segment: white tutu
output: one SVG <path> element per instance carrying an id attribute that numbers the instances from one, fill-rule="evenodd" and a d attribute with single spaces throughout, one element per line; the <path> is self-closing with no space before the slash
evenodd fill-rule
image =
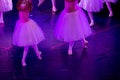
<path id="1" fill-rule="evenodd" d="M 23 23 L 18 20 L 16 24 L 15 30 L 13 36 L 13 44 L 19 46 L 28 46 L 32 45 L 37 44 L 43 40 L 45 39 L 44 36 L 43 32 L 42 31 L 35 21 L 34 22 L 31 18 L 28 22 Z"/>
<path id="2" fill-rule="evenodd" d="M 0 0 L 0 11 L 2 12 L 6 12 L 12 10 L 12 6 L 13 8 L 12 4 L 12 0 Z"/>
<path id="3" fill-rule="evenodd" d="M 90 35 L 91 35 L 92 32 L 88 22 L 87 18 L 85 14 L 82 10 L 82 9 L 79 8 L 77 11 L 71 12 L 69 13 L 65 10 L 63 10 L 59 17 L 58 21 L 56 25 L 55 31 L 55 35 L 57 38 L 57 39 L 62 41 L 69 42 L 83 39 L 83 36 L 88 37 Z"/>
<path id="4" fill-rule="evenodd" d="M 93 12 L 99 12 L 103 7 L 103 1 L 101 0 L 81 0 L 79 4 L 79 6 L 86 10 L 86 11 Z"/>

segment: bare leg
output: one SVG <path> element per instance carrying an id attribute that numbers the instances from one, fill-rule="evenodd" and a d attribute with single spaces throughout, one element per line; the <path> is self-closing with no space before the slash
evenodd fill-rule
<path id="1" fill-rule="evenodd" d="M 74 44 L 73 40 L 72 42 L 69 42 L 68 54 L 68 55 L 72 55 L 72 49 Z"/>
<path id="2" fill-rule="evenodd" d="M 25 60 L 28 53 L 28 51 L 29 47 L 27 45 L 25 48 L 24 46 L 24 50 L 22 60 L 22 66 L 26 66 L 26 61 Z"/>
<path id="3" fill-rule="evenodd" d="M 94 21 L 92 12 L 87 12 L 89 16 L 90 20 L 90 26 L 93 26 L 94 25 Z"/>
<path id="4" fill-rule="evenodd" d="M 52 11 L 55 12 L 57 11 L 56 6 L 56 1 L 55 0 L 51 0 L 52 4 Z"/>
<path id="5" fill-rule="evenodd" d="M 32 46 L 35 51 L 36 55 L 38 58 L 39 59 L 41 60 L 42 59 L 41 54 L 41 53 L 38 48 L 37 45 L 34 45 Z"/>
<path id="6" fill-rule="evenodd" d="M 89 48 L 87 46 L 88 42 L 84 37 L 83 42 L 83 47 L 85 48 Z"/>
<path id="7" fill-rule="evenodd" d="M 88 41 L 86 40 L 84 35 L 84 31 L 82 31 L 81 35 L 82 33 L 82 43 L 84 48 L 87 48 Z"/>
<path id="8" fill-rule="evenodd" d="M 3 12 L 0 12 L 0 23 L 4 23 L 3 16 Z"/>
<path id="9" fill-rule="evenodd" d="M 113 14 L 110 2 L 107 2 L 106 0 L 106 4 L 109 11 L 109 17 L 112 17 L 113 15 Z"/>
<path id="10" fill-rule="evenodd" d="M 38 6 L 40 6 L 44 1 L 45 0 L 39 0 Z"/>

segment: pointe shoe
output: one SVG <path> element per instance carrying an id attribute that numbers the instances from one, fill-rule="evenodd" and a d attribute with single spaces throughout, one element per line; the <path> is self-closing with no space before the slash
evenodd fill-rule
<path id="1" fill-rule="evenodd" d="M 94 26 L 94 22 L 92 22 L 91 21 L 90 26 Z"/>
<path id="2" fill-rule="evenodd" d="M 86 40 L 84 40 L 83 46 L 84 48 L 88 48 L 87 43 L 88 45 L 88 41 Z"/>
<path id="3" fill-rule="evenodd" d="M 58 11 L 57 10 L 56 7 L 52 7 L 52 10 L 54 13 Z"/>
<path id="4" fill-rule="evenodd" d="M 42 54 L 40 50 L 37 54 L 38 59 L 41 60 L 42 60 L 41 54 Z"/>
<path id="5" fill-rule="evenodd" d="M 22 61 L 22 66 L 25 67 L 26 65 L 26 63 L 23 59 Z"/>
<path id="6" fill-rule="evenodd" d="M 109 14 L 109 17 L 112 17 L 113 15 L 113 13 L 111 11 Z"/>
<path id="7" fill-rule="evenodd" d="M 72 50 L 70 48 L 68 51 L 68 55 L 72 55 Z"/>

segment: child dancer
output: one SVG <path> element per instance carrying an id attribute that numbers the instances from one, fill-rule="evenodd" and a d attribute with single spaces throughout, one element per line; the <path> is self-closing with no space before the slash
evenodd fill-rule
<path id="1" fill-rule="evenodd" d="M 79 4 L 79 6 L 83 8 L 85 10 L 86 10 L 89 16 L 90 20 L 90 26 L 93 26 L 94 25 L 94 21 L 92 12 L 99 12 L 103 7 L 103 1 L 101 0 L 81 0 Z"/>
<path id="2" fill-rule="evenodd" d="M 52 6 L 52 11 L 55 12 L 57 11 L 56 4 L 56 0 L 51 0 Z M 38 6 L 40 6 L 44 1 L 45 0 L 39 0 Z"/>
<path id="3" fill-rule="evenodd" d="M 1 2 L 0 7 L 0 24 L 4 24 L 3 13 L 3 12 L 7 12 L 11 10 L 12 10 L 12 0 L 0 0 L 0 4 Z"/>
<path id="4" fill-rule="evenodd" d="M 118 0 L 104 0 L 106 4 L 109 11 L 109 17 L 112 17 L 113 16 L 113 12 L 111 6 L 111 2 L 114 3 Z"/>
<path id="5" fill-rule="evenodd" d="M 74 43 L 74 41 L 81 40 L 83 41 L 85 49 L 87 46 L 88 41 L 84 38 L 87 37 L 90 35 L 91 35 L 92 32 L 90 26 L 89 28 L 89 24 L 85 14 L 80 7 L 79 8 L 77 4 L 77 0 L 65 0 L 65 7 L 61 14 L 60 14 L 56 27 L 55 32 L 55 36 L 56 34 L 57 39 L 62 41 L 67 42 L 69 43 L 68 54 L 68 55 L 72 55 L 72 50 Z"/>
<path id="6" fill-rule="evenodd" d="M 44 39 L 44 35 L 42 31 L 39 27 L 36 22 L 29 18 L 29 14 L 32 8 L 32 4 L 30 0 L 18 0 L 17 7 L 17 8 L 19 11 L 19 19 L 16 24 L 15 30 L 13 36 L 13 44 L 21 47 L 24 47 L 24 50 L 22 60 L 22 66 L 26 66 L 26 62 L 25 60 L 28 52 L 29 46 L 32 46 L 35 51 L 36 55 L 37 55 L 38 59 L 42 59 L 41 57 L 41 53 L 38 49 L 37 44 L 43 40 Z"/>

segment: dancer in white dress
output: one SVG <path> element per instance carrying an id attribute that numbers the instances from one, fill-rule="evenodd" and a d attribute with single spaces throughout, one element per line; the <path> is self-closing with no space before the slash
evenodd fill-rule
<path id="1" fill-rule="evenodd" d="M 94 24 L 93 14 L 91 13 L 95 12 L 99 12 L 103 7 L 103 1 L 101 0 L 80 0 L 79 5 L 81 7 L 85 10 L 86 10 L 89 16 L 90 20 L 90 26 L 93 26 Z"/>
<path id="2" fill-rule="evenodd" d="M 111 8 L 111 3 L 116 3 L 118 1 L 116 0 L 104 0 L 104 1 L 106 4 L 109 11 L 109 17 L 112 17 L 113 15 L 112 6 Z"/>
<path id="3" fill-rule="evenodd" d="M 32 5 L 31 0 L 18 0 L 17 7 L 19 11 L 19 19 L 16 24 L 13 36 L 13 44 L 21 47 L 24 47 L 24 50 L 22 59 L 21 63 L 22 61 L 22 66 L 26 66 L 26 62 L 25 60 L 28 53 L 29 46 L 32 46 L 35 51 L 36 55 L 37 55 L 38 59 L 42 59 L 41 56 L 41 51 L 38 50 L 37 44 L 41 42 L 41 41 L 45 39 L 44 36 L 44 35 L 41 29 L 35 21 L 29 18 L 29 14 L 32 8 Z"/>
<path id="4" fill-rule="evenodd" d="M 12 10 L 12 6 L 13 8 L 12 4 L 12 0 L 0 0 L 0 24 L 4 24 L 4 20 L 3 15 L 4 12 L 8 12 L 8 11 Z"/>
<path id="5" fill-rule="evenodd" d="M 69 43 L 68 54 L 68 55 L 72 55 L 72 49 L 74 45 L 74 42 L 78 40 L 82 40 L 83 44 L 83 45 L 86 49 L 88 41 L 85 38 L 91 35 L 92 33 L 91 29 L 89 25 L 88 20 L 85 14 L 82 9 L 78 6 L 77 0 L 65 0 L 65 7 L 63 11 L 61 13 L 58 19 L 55 30 L 55 35 L 58 40 L 62 41 L 67 42 Z"/>

